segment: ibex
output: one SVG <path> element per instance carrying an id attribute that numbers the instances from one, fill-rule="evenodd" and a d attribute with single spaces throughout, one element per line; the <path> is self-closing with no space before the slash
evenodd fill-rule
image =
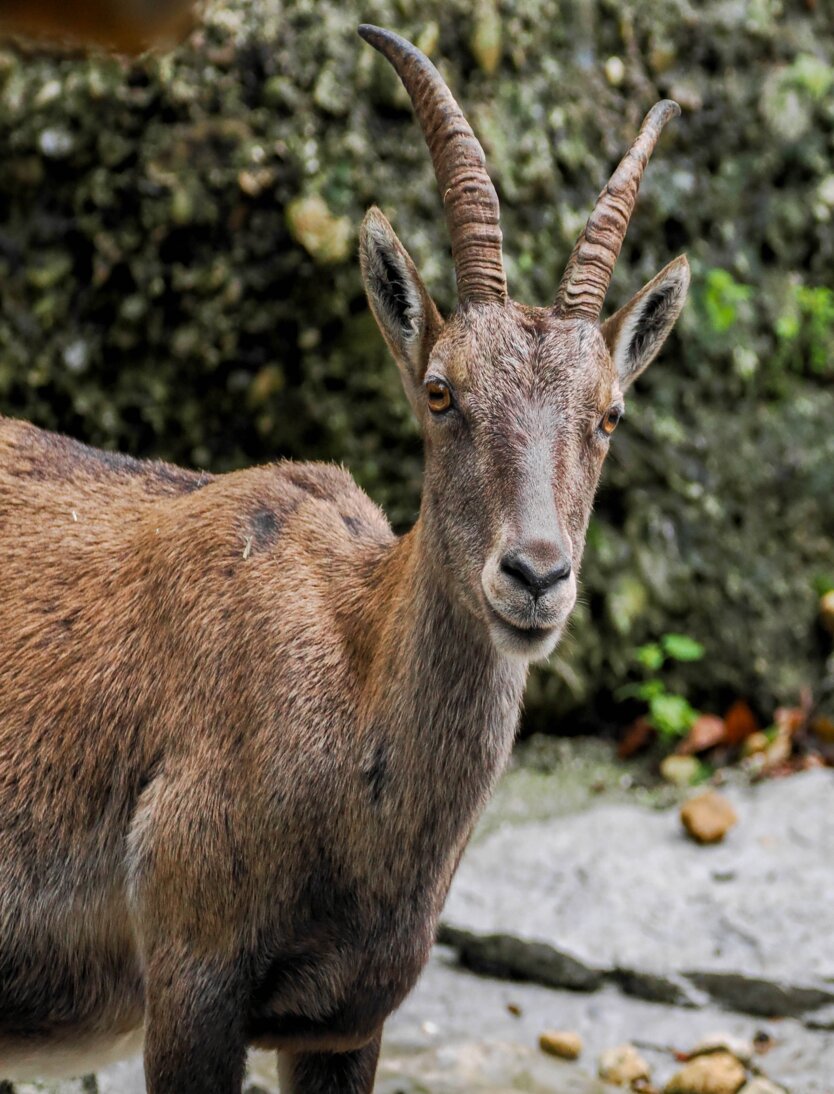
<path id="1" fill-rule="evenodd" d="M 383 1022 L 413 986 L 426 960 L 455 866 L 513 743 L 528 664 L 553 650 L 571 610 L 594 492 L 627 387 L 656 355 L 682 307 L 688 284 L 687 259 L 677 258 L 604 324 L 599 315 L 648 158 L 675 103 L 658 103 L 600 196 L 568 262 L 554 305 L 536 309 L 509 300 L 504 273 L 498 203 L 480 145 L 439 73 L 423 54 L 394 33 L 364 25 L 359 33 L 388 59 L 405 84 L 429 148 L 450 232 L 460 305 L 444 322 L 407 253 L 380 210 L 371 208 L 361 228 L 360 263 L 370 304 L 425 437 L 425 483 L 417 524 L 401 539 L 344 470 L 287 462 L 216 476 L 115 456 L 7 419 L 0 426 L 0 1071 L 7 1078 L 89 1070 L 143 1044 L 147 1089 L 154 1094 L 232 1094 L 241 1090 L 247 1044 L 276 1048 L 284 1094 L 364 1094 L 372 1090 Z"/>

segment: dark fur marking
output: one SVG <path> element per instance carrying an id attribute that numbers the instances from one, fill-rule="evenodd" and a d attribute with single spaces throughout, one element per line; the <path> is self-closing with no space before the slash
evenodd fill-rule
<path id="1" fill-rule="evenodd" d="M 320 500 L 331 500 L 333 493 L 332 484 L 324 481 L 327 475 L 317 468 L 301 465 L 288 464 L 284 469 L 284 476 L 290 484 L 307 493 L 311 496 Z"/>
<path id="2" fill-rule="evenodd" d="M 271 509 L 265 506 L 255 512 L 251 518 L 252 546 L 254 550 L 265 550 L 275 541 L 281 529 L 282 523 L 276 513 Z"/>
<path id="3" fill-rule="evenodd" d="M 140 796 L 155 778 L 160 768 L 162 758 L 160 754 L 154 758 L 146 769 L 140 776 L 137 786 L 137 797 Z"/>
<path id="4" fill-rule="evenodd" d="M 370 765 L 364 769 L 363 773 L 370 791 L 371 800 L 374 805 L 379 805 L 387 782 L 388 756 L 387 745 L 382 741 L 376 747 Z"/>
<path id="5" fill-rule="evenodd" d="M 143 479 L 149 488 L 162 488 L 162 493 L 179 494 L 194 492 L 209 484 L 214 477 L 206 473 L 184 469 L 155 460 L 140 460 L 122 453 L 93 447 L 76 440 L 46 431 L 32 429 L 27 435 L 23 444 L 15 445 L 21 452 L 22 462 L 18 473 L 23 477 L 41 481 L 72 479 L 74 470 L 93 478 L 101 478 L 104 474 Z"/>
<path id="6" fill-rule="evenodd" d="M 346 527 L 352 536 L 358 537 L 361 535 L 364 528 L 364 523 L 360 518 L 342 514 L 342 519 Z"/>

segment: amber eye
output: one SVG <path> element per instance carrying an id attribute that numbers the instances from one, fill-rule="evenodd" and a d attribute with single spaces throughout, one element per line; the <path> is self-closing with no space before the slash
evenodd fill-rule
<path id="1" fill-rule="evenodd" d="M 441 413 L 449 409 L 452 403 L 451 393 L 448 387 L 443 383 L 436 381 L 429 381 L 426 386 L 429 407 L 433 413 Z"/>
<path id="2" fill-rule="evenodd" d="M 600 428 L 603 433 L 609 436 L 613 433 L 622 417 L 622 411 L 617 407 L 613 407 L 606 412 L 600 423 Z"/>

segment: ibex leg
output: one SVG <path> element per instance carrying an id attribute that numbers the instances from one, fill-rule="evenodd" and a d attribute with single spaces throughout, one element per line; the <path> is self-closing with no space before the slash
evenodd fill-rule
<path id="1" fill-rule="evenodd" d="M 279 1077 L 281 1094 L 372 1094 L 379 1053 L 381 1034 L 375 1039 L 360 1049 L 345 1053 L 323 1053 L 279 1054 Z"/>
<path id="2" fill-rule="evenodd" d="M 243 1022 L 244 1006 L 240 984 L 234 972 L 206 961 L 183 961 L 181 956 L 164 955 L 151 963 L 146 984 L 146 1027 L 144 1061 L 148 1094 L 240 1094 L 244 1077 L 246 1048 Z"/>

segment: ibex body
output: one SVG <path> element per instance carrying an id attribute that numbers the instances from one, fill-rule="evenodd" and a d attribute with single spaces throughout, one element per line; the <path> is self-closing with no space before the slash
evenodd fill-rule
<path id="1" fill-rule="evenodd" d="M 451 231 L 461 306 L 444 323 L 383 214 L 372 209 L 363 226 L 360 255 L 368 296 L 425 435 L 426 471 L 420 519 L 401 540 L 347 474 L 332 467 L 286 463 L 215 477 L 106 454 L 10 420 L 0 424 L 0 550 L 4 589 L 0 615 L 0 1075 L 13 1077 L 83 1070 L 144 1043 L 147 1084 L 153 1094 L 239 1092 L 247 1043 L 277 1047 L 284 1090 L 298 1094 L 364 1094 L 372 1088 L 382 1024 L 419 975 L 462 847 L 512 746 L 528 663 L 552 650 L 570 613 L 593 495 L 626 385 L 655 355 L 683 304 L 688 278 L 685 259 L 675 261 L 602 327 L 598 315 L 645 164 L 671 106 L 656 107 L 599 202 L 572 256 L 554 307 L 534 310 L 507 300 L 496 199 L 476 140 L 433 65 L 395 34 L 363 28 L 402 76 L 428 140 Z"/>

